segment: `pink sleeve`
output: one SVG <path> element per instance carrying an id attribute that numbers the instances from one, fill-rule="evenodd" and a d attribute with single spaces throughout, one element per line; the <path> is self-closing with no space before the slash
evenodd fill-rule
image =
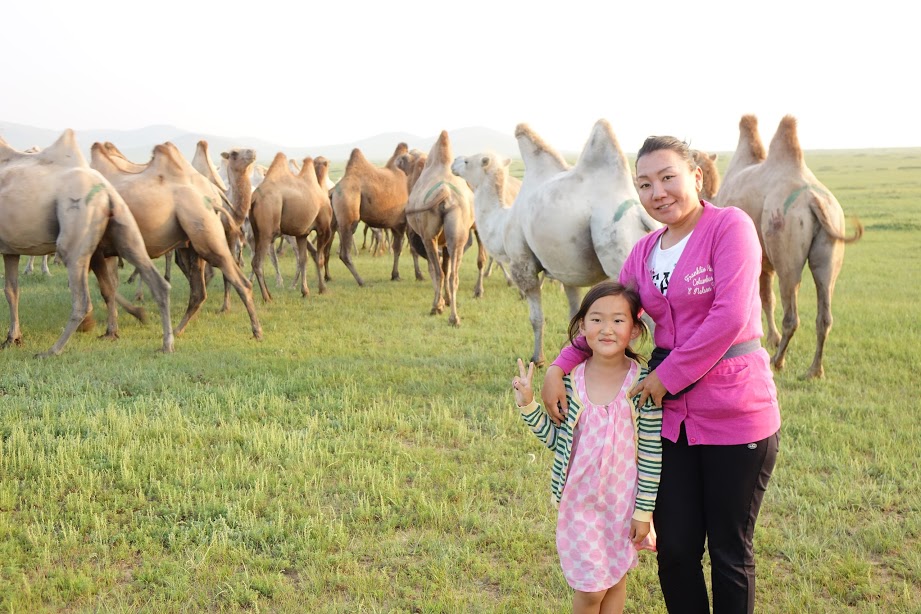
<path id="1" fill-rule="evenodd" d="M 580 336 L 573 340 L 573 345 L 569 345 L 563 348 L 558 356 L 553 362 L 551 366 L 556 366 L 562 369 L 565 374 L 569 374 L 575 366 L 588 359 L 592 355 L 574 346 L 585 346 L 585 341 L 584 336 Z"/>

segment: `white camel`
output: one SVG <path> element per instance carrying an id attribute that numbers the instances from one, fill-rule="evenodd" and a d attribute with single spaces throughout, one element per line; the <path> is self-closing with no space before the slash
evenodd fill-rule
<path id="1" fill-rule="evenodd" d="M 783 117 L 765 155 L 754 115 L 746 115 L 739 121 L 740 135 L 736 151 L 731 159 L 716 198 L 718 206 L 738 206 L 751 216 L 757 229 L 763 252 L 760 293 L 768 327 L 768 344 L 777 348 L 771 363 L 778 370 L 783 368 L 788 345 L 799 324 L 797 297 L 804 268 L 807 262 L 814 278 L 818 303 L 816 322 L 817 343 L 814 359 L 805 377 L 820 377 L 824 376 L 823 357 L 825 343 L 832 324 L 831 304 L 835 283 L 843 263 L 845 244 L 856 242 L 864 232 L 858 220 L 853 236 L 846 236 L 843 210 L 837 200 L 806 166 L 796 130 L 796 120 L 790 115 Z M 779 282 L 783 309 L 782 336 L 778 333 L 774 320 L 775 300 L 772 281 L 776 271 Z"/>
<path id="2" fill-rule="evenodd" d="M 88 271 L 92 268 L 108 308 L 107 338 L 117 338 L 115 278 L 106 263 L 106 257 L 119 255 L 139 268 L 159 307 L 163 332 L 162 352 L 173 352 L 174 332 L 170 322 L 169 285 L 157 271 L 146 251 L 144 241 L 137 222 L 120 194 L 100 173 L 90 168 L 78 146 L 72 130 L 68 129 L 51 146 L 33 155 L 15 151 L 0 138 L 0 241 L 6 273 L 5 291 L 10 311 L 10 328 L 6 339 L 0 347 L 23 344 L 18 312 L 19 297 L 18 264 L 20 255 L 43 255 L 57 252 L 66 266 L 73 301 L 71 315 L 60 337 L 43 356 L 59 354 L 74 331 L 92 325 L 92 307 L 88 285 Z M 140 317 L 142 312 L 126 306 L 135 316 Z"/>
<path id="3" fill-rule="evenodd" d="M 589 286 L 608 278 L 616 278 L 633 245 L 645 234 L 659 227 L 640 204 L 627 160 L 608 122 L 602 118 L 595 124 L 575 166 L 570 168 L 562 156 L 546 143 L 527 124 L 519 124 L 515 133 L 526 169 L 519 193 L 509 213 L 489 216 L 481 221 L 479 211 L 484 202 L 503 203 L 504 182 L 482 180 L 479 188 L 485 192 L 491 184 L 494 193 L 488 200 L 478 197 L 477 226 L 481 233 L 493 235 L 505 222 L 504 241 L 493 248 L 495 254 L 503 254 L 508 260 L 511 277 L 528 301 L 535 344 L 531 360 L 539 365 L 544 363 L 543 338 L 544 319 L 541 300 L 541 272 L 562 283 L 568 300 L 571 315 L 577 311 L 582 287 Z M 508 176 L 504 169 L 496 168 L 491 176 L 497 179 Z M 490 218 L 497 228 L 486 231 L 482 224 L 490 225 Z M 500 166 L 490 159 L 485 166 Z M 460 162 L 456 161 L 455 169 L 460 170 Z"/>

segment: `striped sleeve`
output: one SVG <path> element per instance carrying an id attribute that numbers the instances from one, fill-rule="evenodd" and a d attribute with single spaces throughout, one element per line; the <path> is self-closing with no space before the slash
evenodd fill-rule
<path id="1" fill-rule="evenodd" d="M 646 522 L 651 520 L 656 500 L 660 480 L 662 460 L 662 451 L 661 434 L 663 409 L 654 405 L 651 396 L 643 407 L 639 409 L 637 424 L 637 455 L 638 487 L 635 506 L 634 519 Z"/>
<path id="2" fill-rule="evenodd" d="M 519 408 L 522 419 L 538 439 L 548 448 L 552 450 L 556 448 L 559 429 L 549 417 L 536 400 L 532 400 L 532 402 L 526 406 Z"/>

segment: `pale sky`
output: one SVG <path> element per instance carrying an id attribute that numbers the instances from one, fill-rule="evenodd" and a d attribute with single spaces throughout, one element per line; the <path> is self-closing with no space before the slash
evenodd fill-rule
<path id="1" fill-rule="evenodd" d="M 164 123 L 204 135 L 260 138 L 285 146 L 335 145 L 398 130 L 424 137 L 468 126 L 485 126 L 510 134 L 523 121 L 557 149 L 580 150 L 598 118 L 608 118 L 625 152 L 635 152 L 648 134 L 671 134 L 710 151 L 734 151 L 742 114 L 756 114 L 763 139 L 768 142 L 783 114 L 796 116 L 804 149 L 921 147 L 921 124 L 917 99 L 919 49 L 916 21 L 905 13 L 905 3 L 886 0 L 852 3 L 805 0 L 760 2 L 673 0 L 520 2 L 499 0 L 365 2 L 341 0 L 323 2 L 126 0 L 12 0 L 0 6 L 0 120 L 50 129 L 133 129 Z"/>

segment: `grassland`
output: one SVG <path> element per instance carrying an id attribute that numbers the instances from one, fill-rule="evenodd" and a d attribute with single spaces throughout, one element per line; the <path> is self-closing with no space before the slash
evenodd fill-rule
<path id="1" fill-rule="evenodd" d="M 525 304 L 497 273 L 487 279 L 485 298 L 471 299 L 476 261 L 472 250 L 464 259 L 459 329 L 448 326 L 445 316 L 429 316 L 430 283 L 414 281 L 408 253 L 400 263 L 404 282 L 389 281 L 390 260 L 360 253 L 355 260 L 368 285 L 360 289 L 337 259 L 328 294 L 301 298 L 292 288 L 275 289 L 273 303 L 256 302 L 266 338 L 256 343 L 238 299 L 230 314 L 219 315 L 220 283 L 212 282 L 206 306 L 168 356 L 154 352 L 161 342 L 154 312 L 146 325 L 121 315 L 121 340 L 108 343 L 91 334 L 76 334 L 60 356 L 42 361 L 32 357 L 55 341 L 70 311 L 64 269 L 53 266 L 53 278 L 23 277 L 21 311 L 26 346 L 0 351 L 0 610 L 15 612 L 565 612 L 571 595 L 559 570 L 554 544 L 555 513 L 548 496 L 549 456 L 518 421 L 509 388 L 516 358 L 529 355 L 532 337 Z M 848 248 L 833 305 L 835 322 L 827 347 L 825 380 L 801 380 L 814 351 L 815 294 L 807 271 L 800 296 L 802 324 L 791 345 L 786 370 L 776 374 L 783 415 L 780 456 L 757 528 L 758 613 L 921 612 L 921 489 L 919 408 L 921 339 L 921 149 L 806 153 L 811 169 L 866 228 L 864 239 Z M 628 612 L 664 613 L 652 556 L 645 552 L 628 585 Z M 566 300 L 559 288 L 545 286 L 548 356 L 554 356 L 565 336 Z M 177 323 L 187 299 L 186 282 L 173 278 L 172 313 Z M 294 278 L 291 254 L 281 260 L 287 284 Z"/>

